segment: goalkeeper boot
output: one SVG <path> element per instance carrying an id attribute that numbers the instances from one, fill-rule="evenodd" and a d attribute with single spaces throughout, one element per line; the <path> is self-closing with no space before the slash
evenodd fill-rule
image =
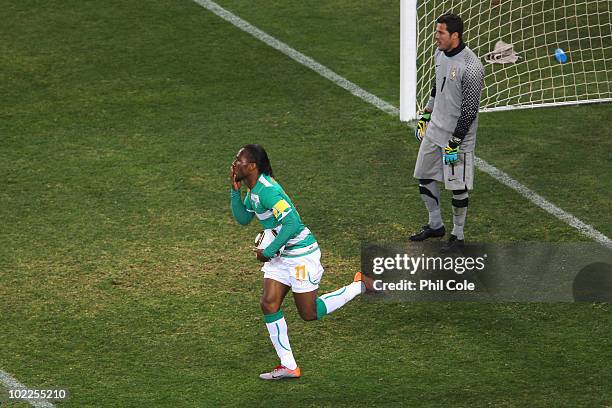
<path id="1" fill-rule="evenodd" d="M 434 237 L 443 237 L 445 234 L 445 228 L 443 224 L 440 228 L 434 229 L 430 228 L 429 225 L 425 225 L 420 232 L 413 235 L 408 238 L 412 241 L 423 241 L 429 238 Z"/>
<path id="2" fill-rule="evenodd" d="M 357 272 L 354 276 L 354 282 L 362 282 L 362 293 L 378 293 L 378 292 L 374 287 L 374 279 L 366 275 L 361 272 Z"/>
<path id="3" fill-rule="evenodd" d="M 301 377 L 301 370 L 298 366 L 296 369 L 292 370 L 282 365 L 278 365 L 270 372 L 260 374 L 260 378 L 264 380 L 273 380 L 292 379 Z"/>
<path id="4" fill-rule="evenodd" d="M 464 245 L 465 243 L 463 239 L 458 239 L 458 237 L 454 235 L 451 234 L 448 241 L 440 250 L 441 253 L 463 253 Z"/>

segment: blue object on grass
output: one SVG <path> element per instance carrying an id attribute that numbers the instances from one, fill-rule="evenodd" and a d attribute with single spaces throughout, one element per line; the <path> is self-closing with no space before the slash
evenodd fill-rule
<path id="1" fill-rule="evenodd" d="M 567 56 L 563 49 L 559 48 L 558 47 L 555 51 L 555 58 L 558 62 L 563 63 L 567 62 Z"/>

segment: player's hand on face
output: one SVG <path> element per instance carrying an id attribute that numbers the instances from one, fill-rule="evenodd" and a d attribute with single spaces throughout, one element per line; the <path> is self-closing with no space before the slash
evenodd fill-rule
<path id="1" fill-rule="evenodd" d="M 263 254 L 264 250 L 262 249 L 256 249 L 256 256 L 259 261 L 263 262 L 267 262 L 271 259 L 266 257 Z"/>
<path id="2" fill-rule="evenodd" d="M 236 191 L 240 189 L 241 185 L 241 181 L 236 181 L 236 178 L 235 167 L 233 163 L 230 168 L 230 180 L 231 188 Z"/>

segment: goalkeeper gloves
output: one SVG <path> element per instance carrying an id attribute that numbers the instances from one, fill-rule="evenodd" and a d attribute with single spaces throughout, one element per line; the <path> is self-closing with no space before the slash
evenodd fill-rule
<path id="1" fill-rule="evenodd" d="M 453 136 L 449 141 L 447 147 L 444 148 L 443 153 L 443 163 L 448 165 L 449 164 L 453 164 L 458 161 L 459 145 L 461 142 L 463 140 L 455 136 Z"/>
<path id="2" fill-rule="evenodd" d="M 425 134 L 426 129 L 427 127 L 427 123 L 430 121 L 431 117 L 431 112 L 424 111 L 418 118 L 418 121 L 417 126 L 415 130 L 415 137 L 419 143 L 420 142 L 421 142 Z"/>
<path id="3" fill-rule="evenodd" d="M 443 160 L 444 164 L 454 164 L 458 159 L 458 147 L 453 148 L 449 146 L 448 146 L 444 148 L 443 155 Z"/>

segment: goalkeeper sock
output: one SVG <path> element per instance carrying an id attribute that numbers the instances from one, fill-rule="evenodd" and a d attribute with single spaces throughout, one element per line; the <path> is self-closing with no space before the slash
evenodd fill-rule
<path id="1" fill-rule="evenodd" d="M 329 314 L 340 308 L 353 299 L 358 295 L 362 293 L 364 289 L 361 281 L 357 281 L 334 291 L 323 295 L 317 299 L 317 318 L 321 319 L 324 315 Z"/>
<path id="2" fill-rule="evenodd" d="M 419 189 L 421 197 L 429 213 L 429 219 L 428 224 L 430 228 L 437 229 L 443 226 L 443 224 L 439 202 L 440 191 L 437 183 L 433 180 L 425 179 L 427 180 L 420 180 Z"/>
<path id="3" fill-rule="evenodd" d="M 281 310 L 272 314 L 264 315 L 264 320 L 269 333 L 270 338 L 282 365 L 292 370 L 297 369 L 297 364 L 294 358 L 289 342 L 287 330 L 287 325 Z"/>
<path id="4" fill-rule="evenodd" d="M 467 189 L 463 190 L 453 190 L 452 206 L 453 210 L 453 229 L 451 234 L 456 236 L 460 240 L 464 240 L 464 230 L 465 222 L 467 214 L 468 201 L 468 190 Z"/>

